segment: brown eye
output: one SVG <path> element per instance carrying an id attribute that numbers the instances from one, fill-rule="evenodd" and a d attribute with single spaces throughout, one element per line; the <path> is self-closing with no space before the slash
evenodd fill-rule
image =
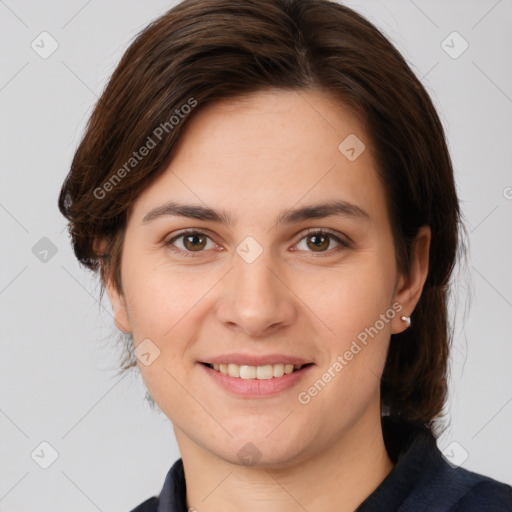
<path id="1" fill-rule="evenodd" d="M 187 256 L 194 256 L 199 254 L 207 249 L 212 248 L 216 244 L 205 233 L 194 231 L 188 231 L 180 233 L 165 243 L 170 249 L 177 253 Z M 209 242 L 212 245 L 208 245 Z"/>
<path id="2" fill-rule="evenodd" d="M 207 237 L 200 234 L 189 234 L 184 236 L 183 237 L 183 243 L 184 247 L 188 250 L 194 251 L 198 251 L 202 250 L 205 246 Z"/>
<path id="3" fill-rule="evenodd" d="M 328 256 L 351 247 L 350 243 L 346 241 L 341 237 L 329 231 L 322 229 L 310 229 L 297 244 L 297 248 L 301 251 L 312 253 L 315 253 L 319 256 Z M 331 242 L 334 241 L 335 246 L 331 248 Z M 301 248 L 301 243 L 304 246 Z"/>
<path id="4" fill-rule="evenodd" d="M 306 238 L 311 241 L 307 243 L 308 247 L 316 252 L 317 249 L 321 251 L 321 252 L 329 247 L 330 241 L 330 236 L 320 233 L 318 234 L 308 235 Z"/>

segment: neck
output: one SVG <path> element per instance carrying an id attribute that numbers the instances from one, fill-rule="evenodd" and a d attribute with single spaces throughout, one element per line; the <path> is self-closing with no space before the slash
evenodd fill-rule
<path id="1" fill-rule="evenodd" d="M 197 445 L 175 426 L 175 432 L 183 462 L 187 492 L 187 510 L 197 510 L 203 512 L 234 511 L 259 512 L 263 509 L 269 512 L 295 512 L 299 510 L 334 510 L 338 512 L 353 511 L 371 494 L 394 467 L 385 448 L 379 416 L 373 415 L 367 418 L 363 417 L 347 431 L 325 444 L 324 450 L 303 456 L 301 460 L 278 466 L 267 465 L 263 468 L 258 466 L 245 466 L 227 461 Z"/>

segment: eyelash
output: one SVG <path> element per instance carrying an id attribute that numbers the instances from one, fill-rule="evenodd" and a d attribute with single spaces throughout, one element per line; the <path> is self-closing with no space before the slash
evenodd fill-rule
<path id="1" fill-rule="evenodd" d="M 339 246 L 323 252 L 315 253 L 312 251 L 306 251 L 315 254 L 320 257 L 332 256 L 332 254 L 351 247 L 350 243 L 342 239 L 333 232 L 323 228 L 309 228 L 296 244 L 301 242 L 305 238 L 311 235 L 327 235 L 339 243 Z M 188 251 L 180 249 L 173 245 L 175 241 L 188 235 L 201 235 L 206 237 L 211 240 L 211 237 L 205 232 L 197 230 L 188 230 L 181 232 L 166 242 L 165 243 L 172 251 L 183 255 L 186 257 L 197 257 L 201 255 L 205 250 L 197 251 Z"/>

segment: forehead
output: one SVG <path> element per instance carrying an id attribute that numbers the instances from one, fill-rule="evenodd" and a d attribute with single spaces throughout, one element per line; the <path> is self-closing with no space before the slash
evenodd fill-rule
<path id="1" fill-rule="evenodd" d="M 341 199 L 355 203 L 376 216 L 384 205 L 384 194 L 373 159 L 371 142 L 357 116 L 337 98 L 317 90 L 297 91 L 267 90 L 235 99 L 226 99 L 209 104 L 197 111 L 185 125 L 169 166 L 162 174 L 140 197 L 135 207 L 142 215 L 144 209 L 172 198 L 184 201 L 219 206 L 228 211 L 237 209 L 237 218 L 252 212 L 273 211 L 303 203 L 308 204 Z"/>

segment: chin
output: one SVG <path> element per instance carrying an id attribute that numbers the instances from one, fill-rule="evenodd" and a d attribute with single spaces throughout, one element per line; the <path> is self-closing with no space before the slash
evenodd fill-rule
<path id="1" fill-rule="evenodd" d="M 300 439 L 296 439 L 288 434 L 285 438 L 277 436 L 273 439 L 265 433 L 258 436 L 242 436 L 231 440 L 230 444 L 223 453 L 218 455 L 233 464 L 248 467 L 256 467 L 262 469 L 277 469 L 289 467 L 297 463 L 302 459 L 306 458 L 304 453 L 300 453 L 304 440 Z"/>

